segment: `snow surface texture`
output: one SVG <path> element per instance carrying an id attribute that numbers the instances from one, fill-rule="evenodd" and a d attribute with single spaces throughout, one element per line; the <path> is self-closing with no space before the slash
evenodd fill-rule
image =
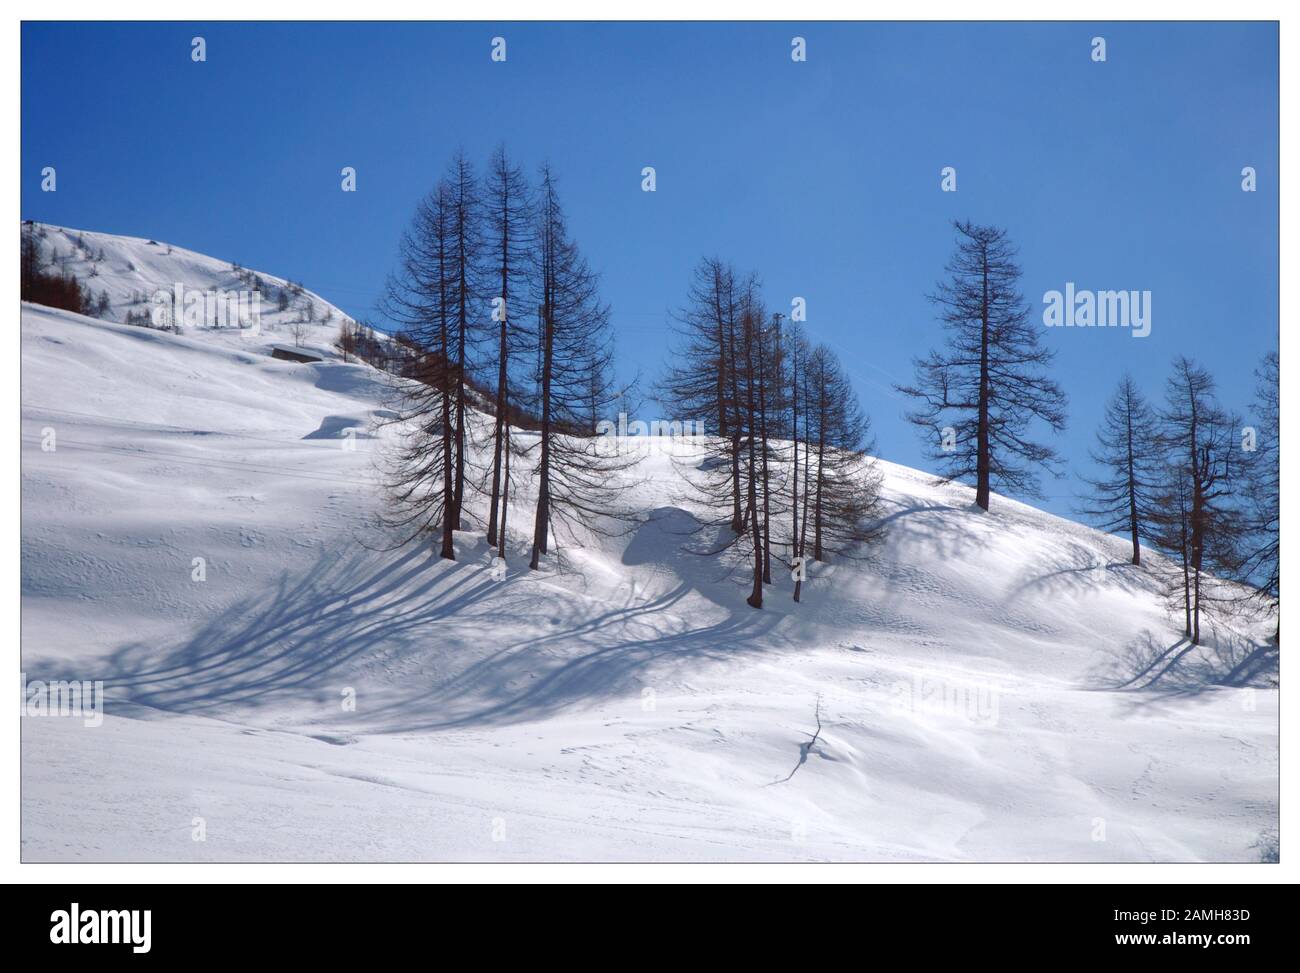
<path id="1" fill-rule="evenodd" d="M 101 726 L 65 716 L 22 719 L 22 842 L 25 861 L 458 860 L 1260 861 L 1276 857 L 1278 762 L 1276 658 L 1256 632 L 1217 631 L 1211 646 L 1188 652 L 1146 572 L 1127 565 L 1125 542 L 1000 497 L 981 515 L 964 486 L 937 487 L 927 474 L 882 462 L 890 532 L 865 561 L 814 566 L 800 606 L 783 571 L 760 612 L 747 607 L 748 567 L 686 552 L 708 546 L 666 455 L 649 455 L 629 478 L 629 501 L 645 515 L 620 537 L 588 536 L 534 574 L 525 568 L 531 497 L 521 490 L 508 575 L 498 581 L 479 530 L 457 534 L 457 563 L 441 561 L 428 546 L 393 549 L 373 525 L 385 379 L 368 365 L 343 363 L 331 348 L 341 311 L 305 341 L 328 360 L 308 365 L 269 357 L 286 336 L 272 313 L 257 337 L 232 329 L 175 335 L 24 304 L 22 311 L 22 661 L 27 680 L 104 680 L 107 703 Z M 162 244 L 86 232 L 88 248 L 106 252 L 93 286 L 121 302 L 140 287 L 237 287 L 227 263 Z M 196 557 L 206 559 L 206 581 L 193 580 Z"/>

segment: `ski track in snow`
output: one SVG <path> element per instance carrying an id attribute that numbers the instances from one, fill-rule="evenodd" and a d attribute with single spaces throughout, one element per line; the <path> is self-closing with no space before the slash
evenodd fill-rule
<path id="1" fill-rule="evenodd" d="M 801 606 L 780 572 L 760 613 L 745 606 L 746 568 L 682 552 L 699 511 L 681 500 L 667 457 L 647 457 L 630 488 L 634 507 L 652 513 L 625 536 L 563 539 L 564 567 L 528 573 L 524 533 L 513 537 L 508 578 L 495 582 L 479 531 L 459 532 L 454 565 L 414 546 L 391 551 L 375 528 L 386 382 L 368 365 L 342 363 L 330 348 L 338 323 L 311 326 L 306 345 L 327 359 L 317 365 L 272 360 L 272 345 L 292 345 L 281 315 L 265 314 L 263 335 L 191 330 L 179 336 L 23 305 L 23 666 L 27 679 L 105 680 L 106 716 L 97 728 L 68 717 L 23 719 L 23 860 L 474 860 L 1255 861 L 1277 829 L 1277 663 L 1257 632 L 1217 630 L 1209 646 L 1186 653 L 1147 573 L 1125 564 L 1124 542 L 998 496 L 990 515 L 972 513 L 971 491 L 883 461 L 890 533 L 863 561 L 815 566 Z M 228 264 L 176 248 L 87 231 L 87 245 L 107 253 L 94 284 L 120 304 L 135 289 L 237 287 Z M 530 523 L 530 497 L 522 490 L 509 518 L 517 530 Z M 206 581 L 191 581 L 192 558 L 206 558 Z M 45 429 L 55 430 L 57 449 L 42 450 Z M 341 707 L 344 690 L 355 690 L 355 712 Z M 48 230 L 66 251 L 73 236 Z"/>

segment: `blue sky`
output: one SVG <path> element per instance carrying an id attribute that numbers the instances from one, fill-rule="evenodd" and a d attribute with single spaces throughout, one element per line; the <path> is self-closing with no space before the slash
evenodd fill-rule
<path id="1" fill-rule="evenodd" d="M 531 168 L 548 159 L 559 175 L 572 230 L 602 281 L 619 341 L 621 369 L 652 375 L 670 352 L 665 314 L 682 300 L 692 265 L 713 253 L 759 273 L 774 311 L 806 298 L 810 334 L 839 351 L 873 420 L 881 457 L 925 468 L 922 449 L 890 384 L 911 379 L 910 360 L 941 340 L 927 297 L 953 248 L 952 218 L 1002 225 L 1020 248 L 1025 292 L 1037 318 L 1049 288 L 1151 290 L 1152 334 L 1140 340 L 1121 329 L 1043 329 L 1070 401 L 1070 429 L 1056 439 L 1075 472 L 1087 470 L 1086 453 L 1106 398 L 1124 369 L 1157 398 L 1174 355 L 1187 353 L 1212 368 L 1227 405 L 1247 411 L 1256 363 L 1278 341 L 1278 31 L 1274 24 L 121 24 L 24 24 L 22 32 L 22 216 L 56 224 L 160 239 L 298 280 L 354 315 L 368 318 L 412 210 L 458 148 L 483 161 L 498 142 Z M 1078 481 L 1044 481 L 1048 509 L 1069 514 Z M 340 192 L 340 168 L 357 168 L 358 192 Z M 943 166 L 957 168 L 957 193 L 939 191 Z M 58 192 L 40 192 L 40 171 L 57 167 Z M 1258 170 L 1257 192 L 1240 191 L 1243 165 Z M 657 168 L 657 192 L 641 192 L 641 168 Z M 190 38 L 207 40 L 207 62 L 190 61 Z M 507 38 L 507 62 L 490 60 L 491 38 Z M 807 62 L 789 58 L 794 35 L 807 38 Z M 1106 63 L 1092 62 L 1090 40 L 1107 41 Z"/>

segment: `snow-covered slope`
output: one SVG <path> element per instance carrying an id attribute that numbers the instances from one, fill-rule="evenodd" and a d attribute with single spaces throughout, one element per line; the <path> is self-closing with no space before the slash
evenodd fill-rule
<path id="1" fill-rule="evenodd" d="M 44 261 L 73 275 L 96 297 L 106 292 L 110 302 L 101 320 L 123 323 L 129 313 L 142 316 L 153 312 L 155 292 L 174 295 L 179 284 L 182 296 L 189 292 L 252 297 L 254 277 L 260 284 L 258 327 L 187 328 L 182 322 L 182 333 L 200 333 L 205 341 L 223 347 L 265 352 L 278 345 L 331 359 L 340 357 L 334 343 L 346 314 L 311 291 L 297 288 L 289 280 L 159 241 L 33 223 Z M 280 307 L 280 291 L 284 291 L 285 308 Z"/>
<path id="2" fill-rule="evenodd" d="M 415 546 L 396 549 L 371 523 L 381 501 L 374 468 L 385 441 L 370 421 L 385 408 L 383 376 L 363 364 L 277 362 L 262 344 L 229 332 L 166 333 L 23 306 L 23 666 L 27 680 L 104 680 L 104 721 L 32 716 L 23 720 L 23 857 L 28 860 L 1255 860 L 1275 854 L 1277 810 L 1276 658 L 1241 632 L 1220 631 L 1210 648 L 1185 652 L 1146 572 L 1124 564 L 1124 542 L 999 497 L 988 516 L 971 511 L 971 492 L 883 462 L 890 533 L 865 562 L 815 567 L 801 606 L 782 577 L 759 612 L 745 606 L 746 574 L 682 550 L 696 521 L 665 456 L 649 455 L 629 481 L 630 503 L 646 514 L 627 534 L 566 549 L 564 569 L 527 572 L 522 532 L 506 578 L 495 578 L 478 532 L 459 533 L 456 564 Z M 221 263 L 175 249 L 146 265 L 136 241 L 85 234 L 156 280 L 221 273 Z M 525 495 L 511 522 L 527 526 Z"/>

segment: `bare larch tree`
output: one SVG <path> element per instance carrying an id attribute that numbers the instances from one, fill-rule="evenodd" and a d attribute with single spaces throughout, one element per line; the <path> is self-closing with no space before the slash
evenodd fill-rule
<path id="1" fill-rule="evenodd" d="M 1163 546 L 1175 553 L 1180 569 L 1180 583 L 1171 586 L 1171 601 L 1183 609 L 1186 635 L 1194 645 L 1201 643 L 1201 622 L 1203 615 L 1222 609 L 1232 593 L 1216 583 L 1214 570 L 1230 571 L 1239 561 L 1241 521 L 1233 501 L 1234 489 L 1243 462 L 1236 439 L 1238 421 L 1223 410 L 1215 399 L 1215 383 L 1209 373 L 1184 356 L 1177 358 L 1166 391 L 1166 408 L 1160 413 L 1160 437 L 1167 456 L 1168 484 L 1162 496 Z"/>
<path id="2" fill-rule="evenodd" d="M 453 297 L 453 194 L 445 180 L 418 205 L 411 224 L 400 241 L 398 269 L 389 277 L 382 306 L 388 317 L 401 325 L 412 346 L 404 378 L 396 379 L 401 404 L 395 422 L 399 438 L 388 475 L 388 487 L 396 503 L 392 523 L 407 533 L 407 540 L 437 530 L 441 535 L 440 557 L 454 560 L 456 442 L 454 424 L 459 319 Z"/>
<path id="3" fill-rule="evenodd" d="M 451 365 L 454 375 L 456 457 L 452 522 L 459 530 L 463 525 L 462 513 L 464 498 L 467 438 L 467 381 L 469 373 L 468 352 L 482 323 L 483 304 L 480 277 L 482 246 L 479 188 L 472 165 L 463 153 L 458 153 L 451 164 L 447 179 L 449 207 L 449 294 L 455 319 L 453 356 Z"/>
<path id="4" fill-rule="evenodd" d="M 1278 352 L 1269 352 L 1256 372 L 1257 381 L 1253 408 L 1256 436 L 1255 449 L 1246 456 L 1245 517 L 1246 545 L 1238 574 L 1244 583 L 1254 589 L 1253 600 L 1261 602 L 1275 619 L 1274 640 L 1280 643 L 1280 419 L 1279 404 L 1280 382 L 1280 361 Z"/>
<path id="5" fill-rule="evenodd" d="M 593 403 L 601 412 L 617 402 L 621 392 L 613 383 L 613 340 L 609 325 L 609 307 L 600 301 L 597 278 L 569 236 L 552 171 L 542 167 L 536 212 L 536 232 L 539 272 L 536 282 L 539 292 L 537 403 L 540 425 L 534 469 L 537 497 L 530 568 L 538 569 L 541 556 L 549 552 L 550 532 L 555 524 L 598 531 L 603 520 L 614 512 L 619 490 L 617 472 L 632 462 L 602 448 L 604 437 L 594 435 L 588 424 Z"/>
<path id="6" fill-rule="evenodd" d="M 1163 458 L 1161 454 L 1156 415 L 1130 376 L 1125 374 L 1107 404 L 1101 424 L 1096 433 L 1097 447 L 1090 452 L 1091 458 L 1105 472 L 1098 478 L 1083 478 L 1090 491 L 1083 501 L 1081 512 L 1092 520 L 1098 528 L 1109 533 L 1124 532 L 1130 536 L 1132 547 L 1131 564 L 1141 564 L 1141 542 L 1155 537 L 1157 512 L 1156 501 L 1162 473 Z"/>
<path id="7" fill-rule="evenodd" d="M 537 340 L 532 325 L 535 316 L 530 311 L 531 275 L 536 262 L 533 250 L 533 218 L 529 187 L 521 169 L 510 163 L 503 146 L 497 149 L 489 162 L 482 197 L 487 227 L 484 244 L 484 287 L 491 294 L 492 320 L 496 331 L 489 336 L 496 358 L 495 401 L 487 531 L 488 544 L 497 548 L 501 557 L 506 553 L 503 509 L 510 490 L 505 480 L 509 466 L 508 441 L 511 408 L 515 400 L 511 395 L 513 356 Z"/>
<path id="8" fill-rule="evenodd" d="M 993 486 L 1008 493 L 1039 496 L 1037 470 L 1050 469 L 1060 460 L 1054 448 L 1030 437 L 1035 419 L 1057 433 L 1065 427 L 1065 395 L 1056 382 L 1043 373 L 1054 353 L 1039 344 L 1039 331 L 1029 322 L 1029 309 L 1018 288 L 1021 271 L 1006 232 L 1001 229 L 957 221 L 958 246 L 946 269 L 949 276 L 929 299 L 937 306 L 948 337 L 947 348 L 915 361 L 916 383 L 897 389 L 919 401 L 906 418 L 923 430 L 933 458 L 944 466 L 942 480 L 974 479 L 977 505 L 987 512 Z"/>

